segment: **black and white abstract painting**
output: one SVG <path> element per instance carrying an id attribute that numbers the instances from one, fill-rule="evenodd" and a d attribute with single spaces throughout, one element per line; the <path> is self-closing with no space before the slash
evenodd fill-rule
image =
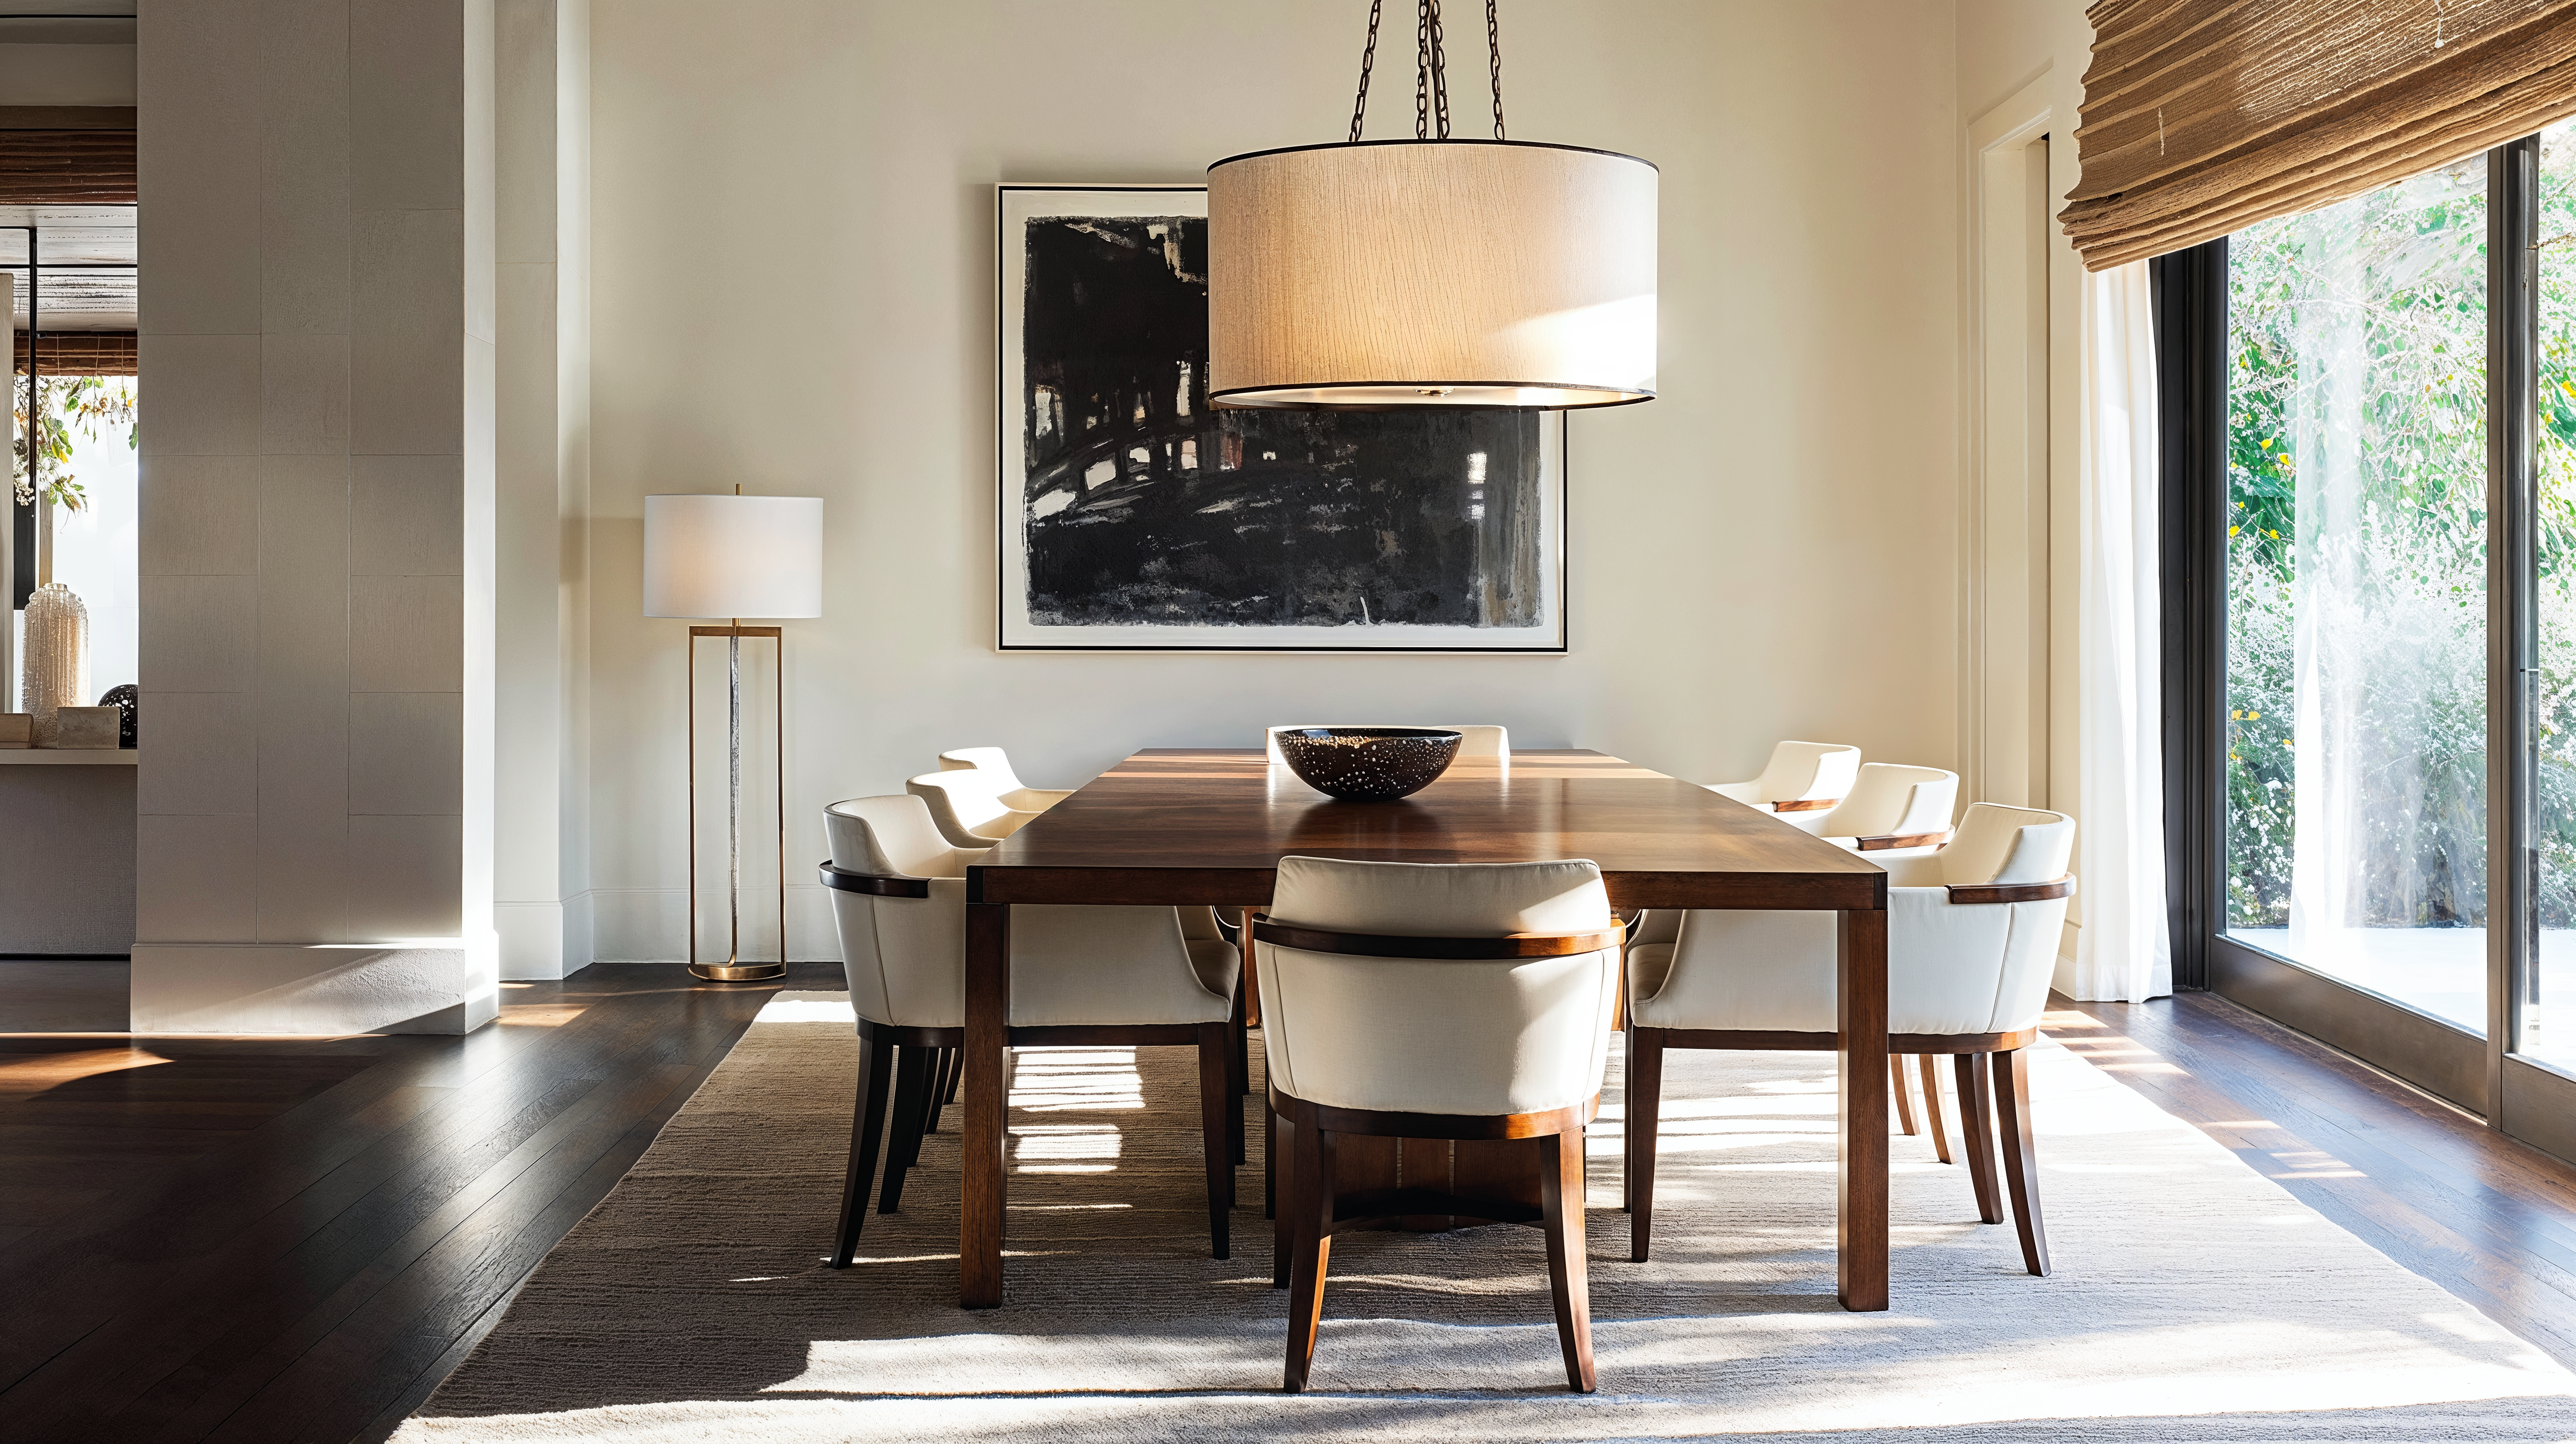
<path id="1" fill-rule="evenodd" d="M 1000 647 L 1010 649 L 1563 652 L 1563 556 L 1564 449 L 1561 414 L 1505 411 L 1270 412 L 1208 406 L 1205 193 L 1203 187 L 1005 187 L 1000 188 Z"/>

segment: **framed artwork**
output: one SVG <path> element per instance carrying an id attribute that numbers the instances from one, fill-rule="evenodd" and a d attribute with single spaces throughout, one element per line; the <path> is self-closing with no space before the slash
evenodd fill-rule
<path id="1" fill-rule="evenodd" d="M 1003 186 L 999 188 L 999 647 L 1004 650 L 1342 651 L 1560 653 L 1566 650 L 1564 548 L 1566 451 L 1563 414 L 1513 411 L 1295 412 L 1210 408 L 1207 396 L 1206 209 L 1204 186 Z"/>

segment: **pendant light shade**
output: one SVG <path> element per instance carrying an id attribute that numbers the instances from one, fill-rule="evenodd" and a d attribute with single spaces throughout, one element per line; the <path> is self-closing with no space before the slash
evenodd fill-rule
<path id="1" fill-rule="evenodd" d="M 1266 150 L 1220 160 L 1208 168 L 1209 399 L 1220 405 L 1285 409 L 1588 408 L 1652 400 L 1656 391 L 1657 169 L 1647 161 L 1609 151 L 1502 139 L 1499 37 L 1490 1 L 1485 15 L 1493 59 L 1495 139 L 1450 139 L 1438 0 L 1421 0 L 1415 139 L 1368 142 L 1360 138 L 1379 20 L 1375 4 L 1349 143 Z"/>
<path id="2" fill-rule="evenodd" d="M 1572 147 L 1512 142 L 1437 140 L 1327 145 L 1232 157 L 1209 168 L 1210 398 L 1225 405 L 1280 408 L 1507 407 L 1555 410 L 1651 400 L 1655 392 L 1657 170 L 1635 157 Z"/>

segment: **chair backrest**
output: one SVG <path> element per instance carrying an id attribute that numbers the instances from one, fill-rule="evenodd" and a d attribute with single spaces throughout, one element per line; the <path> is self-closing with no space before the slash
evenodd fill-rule
<path id="1" fill-rule="evenodd" d="M 907 779 L 906 792 L 924 801 L 939 831 L 955 846 L 972 846 L 974 838 L 990 824 L 1006 819 L 1011 811 L 1000 799 L 991 781 L 977 769 L 927 773 Z M 1005 833 L 996 829 L 985 840 L 996 841 Z"/>
<path id="2" fill-rule="evenodd" d="M 1275 737 L 1278 732 L 1321 726 L 1347 727 L 1358 726 L 1408 726 L 1433 727 L 1456 731 L 1462 734 L 1458 757 L 1496 757 L 1508 760 L 1510 753 L 1507 728 L 1500 725 L 1475 724 L 1471 725 L 1424 723 L 1375 723 L 1371 724 L 1298 724 L 1276 725 L 1265 728 L 1264 737 L 1267 760 L 1274 765 L 1284 762 Z"/>
<path id="3" fill-rule="evenodd" d="M 1264 1037 L 1273 1081 L 1289 1095 L 1329 1107 L 1479 1116 L 1544 1111 L 1580 1104 L 1601 1089 L 1618 975 L 1618 948 L 1554 957 L 1462 960 L 1361 956 L 1258 944 Z M 1282 857 L 1270 915 L 1278 922 L 1315 929 L 1383 936 L 1490 939 L 1519 934 L 1582 933 L 1616 926 L 1596 864 L 1582 860 L 1507 864 L 1412 864 Z"/>
<path id="4" fill-rule="evenodd" d="M 1953 841 L 1937 855 L 1941 883 L 1954 886 L 2029 884 L 2052 882 L 2068 874 L 2076 826 L 2073 818 L 2054 812 L 1976 802 L 1962 816 Z"/>
<path id="5" fill-rule="evenodd" d="M 1939 768 L 1878 763 L 1860 765 L 1850 793 L 1823 818 L 1818 834 L 1829 837 L 1859 837 L 1945 833 L 1951 826 L 1959 775 Z"/>
<path id="6" fill-rule="evenodd" d="M 1863 756 L 1859 748 L 1847 745 L 1784 740 L 1776 744 L 1755 786 L 1754 800 L 1765 802 L 1834 799 L 1849 797 Z"/>
<path id="7" fill-rule="evenodd" d="M 827 806 L 825 819 L 836 868 L 873 875 L 928 879 L 926 897 L 897 897 L 838 890 L 830 892 L 854 1011 L 871 1022 L 898 1026 L 953 1027 L 963 1024 L 964 871 L 981 853 L 953 847 L 937 832 L 924 799 L 910 794 L 845 800 Z"/>
<path id="8" fill-rule="evenodd" d="M 963 878 L 966 865 L 980 855 L 980 850 L 956 848 L 938 831 L 923 798 L 907 794 L 848 799 L 825 807 L 826 831 L 835 864 L 848 870 L 873 874 L 928 878 Z"/>
<path id="9" fill-rule="evenodd" d="M 987 775 L 996 793 L 1007 793 L 1020 790 L 1024 786 L 1018 778 L 1005 750 L 1000 747 L 970 747 L 947 750 L 938 754 L 942 771 L 973 771 Z"/>

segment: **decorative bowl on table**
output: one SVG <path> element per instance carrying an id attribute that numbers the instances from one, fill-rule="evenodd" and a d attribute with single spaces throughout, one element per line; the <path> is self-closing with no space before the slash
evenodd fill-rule
<path id="1" fill-rule="evenodd" d="M 1296 776 L 1318 790 L 1344 801 L 1377 801 L 1399 799 L 1420 790 L 1441 776 L 1456 758 L 1463 736 L 1456 730 L 1388 727 L 1313 727 L 1275 732 L 1279 752 Z"/>

